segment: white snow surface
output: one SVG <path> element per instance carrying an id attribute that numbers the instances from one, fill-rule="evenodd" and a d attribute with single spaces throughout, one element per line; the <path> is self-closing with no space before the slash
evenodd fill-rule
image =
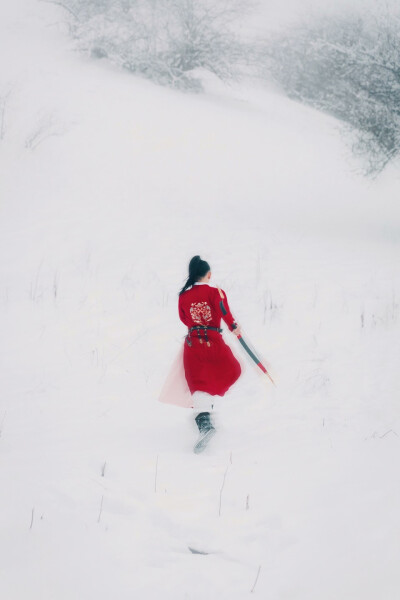
<path id="1" fill-rule="evenodd" d="M 49 3 L 14 0 L 0 7 L 0 97 L 9 92 L 4 112 L 4 135 L 0 142 L 1 347 L 0 444 L 0 595 L 6 600 L 243 599 L 251 595 L 268 600 L 396 600 L 400 597 L 399 564 L 400 539 L 399 416 L 400 190 L 398 172 L 393 167 L 373 182 L 361 178 L 333 120 L 284 98 L 277 91 L 245 84 L 225 87 L 206 77 L 206 94 L 194 95 L 171 91 L 76 54 L 61 23 L 63 13 Z M 177 294 L 185 279 L 188 260 L 198 253 L 212 265 L 212 281 L 226 290 L 233 314 L 272 372 L 276 389 L 245 355 L 225 326 L 224 336 L 243 365 L 243 376 L 217 406 L 217 434 L 203 455 L 192 454 L 197 432 L 191 411 L 158 403 L 157 396 L 186 333 L 177 313 Z"/>

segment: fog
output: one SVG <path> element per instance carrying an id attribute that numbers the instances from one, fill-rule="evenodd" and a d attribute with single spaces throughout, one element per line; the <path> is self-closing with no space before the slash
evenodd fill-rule
<path id="1" fill-rule="evenodd" d="M 376 0 L 285 0 L 261 0 L 253 6 L 255 6 L 254 17 L 251 19 L 253 28 L 259 32 L 267 30 L 281 28 L 290 26 L 300 21 L 307 21 L 321 15 L 326 15 L 358 11 L 363 12 L 375 10 L 376 11 L 380 6 L 382 10 L 388 10 L 394 13 L 398 11 L 398 3 L 392 1 Z"/>

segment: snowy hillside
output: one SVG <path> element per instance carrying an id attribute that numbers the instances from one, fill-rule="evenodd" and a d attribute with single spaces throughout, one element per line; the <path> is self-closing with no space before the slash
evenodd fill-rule
<path id="1" fill-rule="evenodd" d="M 0 595 L 7 600 L 243 599 L 251 595 L 273 600 L 396 600 L 399 596 L 399 484 L 400 428 L 398 363 L 400 348 L 400 183 L 394 170 L 373 183 L 360 178 L 332 120 L 291 102 L 272 90 L 239 86 L 226 88 L 209 78 L 205 95 L 182 94 L 155 86 L 101 62 L 89 62 L 73 51 L 55 5 L 19 0 L 0 7 L 0 95 L 4 100 L 3 136 L 0 142 L 1 347 L 0 446 Z M 232 312 L 248 337 L 266 361 L 277 384 L 276 390 L 252 365 L 225 327 L 224 336 L 243 365 L 244 375 L 220 403 L 217 416 L 218 433 L 203 456 L 191 453 L 196 434 L 192 412 L 158 403 L 157 396 L 186 333 L 177 313 L 177 294 L 185 279 L 188 260 L 198 253 L 212 265 L 213 281 L 227 291 Z"/>

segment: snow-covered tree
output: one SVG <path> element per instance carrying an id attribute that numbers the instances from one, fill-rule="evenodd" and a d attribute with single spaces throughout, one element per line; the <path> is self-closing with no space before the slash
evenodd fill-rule
<path id="1" fill-rule="evenodd" d="M 400 10 L 382 10 L 378 4 L 374 13 L 348 14 L 320 18 L 316 21 L 298 26 L 283 35 L 279 35 L 268 41 L 266 54 L 269 70 L 289 96 L 329 113 L 346 123 L 353 133 L 352 138 L 353 150 L 366 160 L 366 171 L 371 174 L 378 174 L 389 161 L 398 156 L 400 149 Z"/>
<path id="2" fill-rule="evenodd" d="M 238 77 L 241 68 L 247 61 L 248 48 L 237 33 L 242 18 L 251 5 L 243 0 L 136 0 L 63 0 L 55 4 L 61 4 L 68 12 L 70 30 L 80 48 L 92 56 L 105 57 L 124 68 L 143 75 L 160 83 L 184 89 L 197 89 L 201 86 L 194 73 L 195 69 L 202 68 L 209 70 L 223 80 Z"/>

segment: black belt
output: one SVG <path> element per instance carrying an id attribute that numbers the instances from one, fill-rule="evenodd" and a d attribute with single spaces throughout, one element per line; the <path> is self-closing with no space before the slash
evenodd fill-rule
<path id="1" fill-rule="evenodd" d="M 204 337 L 208 347 L 209 346 L 211 345 L 208 339 L 207 332 L 207 330 L 217 331 L 218 333 L 222 333 L 222 328 L 210 326 L 198 325 L 199 326 L 194 326 L 188 329 L 188 333 L 186 337 L 186 341 L 188 345 L 188 346 L 192 346 L 191 337 L 191 332 L 197 330 L 197 336 L 199 339 L 200 343 L 204 342 L 203 341 L 200 334 L 200 331 L 204 331 Z"/>
<path id="2" fill-rule="evenodd" d="M 214 330 L 220 332 L 218 333 L 222 333 L 223 329 L 221 328 L 210 326 L 198 325 L 200 326 L 194 326 L 190 328 L 189 327 L 189 332 L 193 331 L 194 330 L 200 330 L 198 329 L 205 330 Z"/>

